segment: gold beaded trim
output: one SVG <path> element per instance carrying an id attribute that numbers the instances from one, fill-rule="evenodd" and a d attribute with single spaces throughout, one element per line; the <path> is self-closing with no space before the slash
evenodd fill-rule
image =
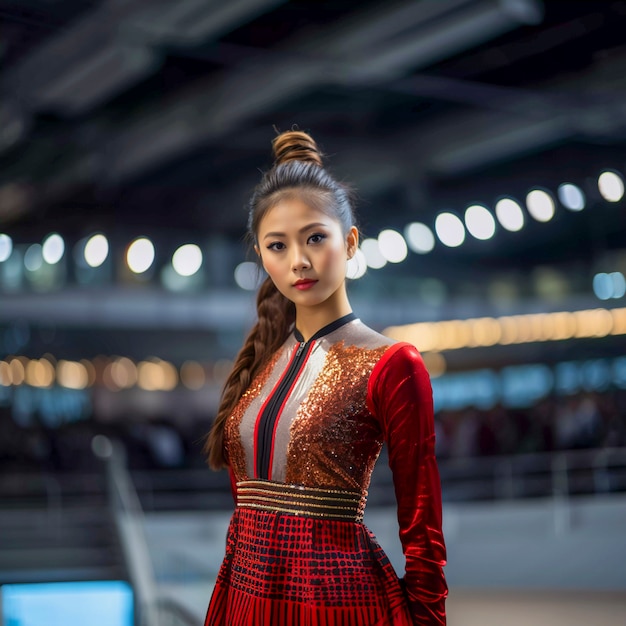
<path id="1" fill-rule="evenodd" d="M 307 493 L 336 494 L 344 496 L 360 498 L 364 495 L 359 491 L 341 490 L 337 490 L 293 484 L 280 483 L 273 481 L 261 479 L 251 479 L 237 482 L 237 487 L 260 487 L 264 489 L 273 489 L 283 493 L 293 491 Z"/>
<path id="2" fill-rule="evenodd" d="M 362 522 L 367 494 L 354 491 L 317 488 L 311 488 L 299 485 L 290 485 L 269 481 L 257 479 L 237 482 L 237 506 L 241 508 L 248 508 L 325 518 L 346 519 Z"/>

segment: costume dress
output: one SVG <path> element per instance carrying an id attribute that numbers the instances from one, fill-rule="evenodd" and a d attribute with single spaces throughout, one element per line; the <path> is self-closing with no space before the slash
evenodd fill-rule
<path id="1" fill-rule="evenodd" d="M 429 378 L 418 351 L 408 343 L 396 343 L 372 330 L 350 313 L 325 327 L 306 342 L 296 329 L 255 378 L 225 423 L 224 443 L 237 505 L 228 528 L 226 552 L 207 612 L 205 626 L 386 626 L 442 625 L 446 622 L 444 602 L 448 591 L 443 573 L 446 555 L 441 528 L 441 490 L 435 457 L 432 394 Z M 405 578 L 399 579 L 377 540 L 362 522 L 370 476 L 384 441 L 387 445 L 397 501 L 400 537 L 406 561 Z"/>

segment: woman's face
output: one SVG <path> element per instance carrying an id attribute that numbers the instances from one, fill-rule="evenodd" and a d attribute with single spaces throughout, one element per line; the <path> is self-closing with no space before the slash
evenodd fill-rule
<path id="1" fill-rule="evenodd" d="M 258 244 L 255 248 L 261 258 L 264 268 L 280 292 L 298 307 L 334 306 L 339 298 L 345 297 L 345 277 L 347 260 L 355 253 L 358 242 L 358 233 L 354 226 L 345 236 L 339 221 L 320 210 L 309 205 L 297 196 L 283 199 L 268 210 L 260 222 L 257 234 Z"/>

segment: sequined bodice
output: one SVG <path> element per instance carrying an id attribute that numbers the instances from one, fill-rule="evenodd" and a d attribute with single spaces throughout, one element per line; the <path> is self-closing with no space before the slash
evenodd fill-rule
<path id="1" fill-rule="evenodd" d="M 368 385 L 373 369 L 393 342 L 365 326 L 357 319 L 351 319 L 334 330 L 308 342 L 299 342 L 293 333 L 255 379 L 227 421 L 225 433 L 226 450 L 236 481 L 263 478 L 285 483 L 329 488 L 366 490 L 383 442 L 383 431 L 380 423 L 368 406 Z"/>

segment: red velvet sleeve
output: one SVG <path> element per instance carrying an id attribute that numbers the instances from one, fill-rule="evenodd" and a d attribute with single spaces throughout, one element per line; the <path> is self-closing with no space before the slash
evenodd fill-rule
<path id="1" fill-rule="evenodd" d="M 432 392 L 429 376 L 417 348 L 409 344 L 401 343 L 390 346 L 372 372 L 368 390 L 368 403 L 373 414 L 380 420 L 388 449 L 389 464 L 392 471 L 398 510 L 399 534 L 406 562 L 406 572 L 403 581 L 415 625 L 446 625 L 445 600 L 448 588 L 442 571 L 447 559 L 442 531 L 441 490 L 439 474 L 436 462 Z"/>

